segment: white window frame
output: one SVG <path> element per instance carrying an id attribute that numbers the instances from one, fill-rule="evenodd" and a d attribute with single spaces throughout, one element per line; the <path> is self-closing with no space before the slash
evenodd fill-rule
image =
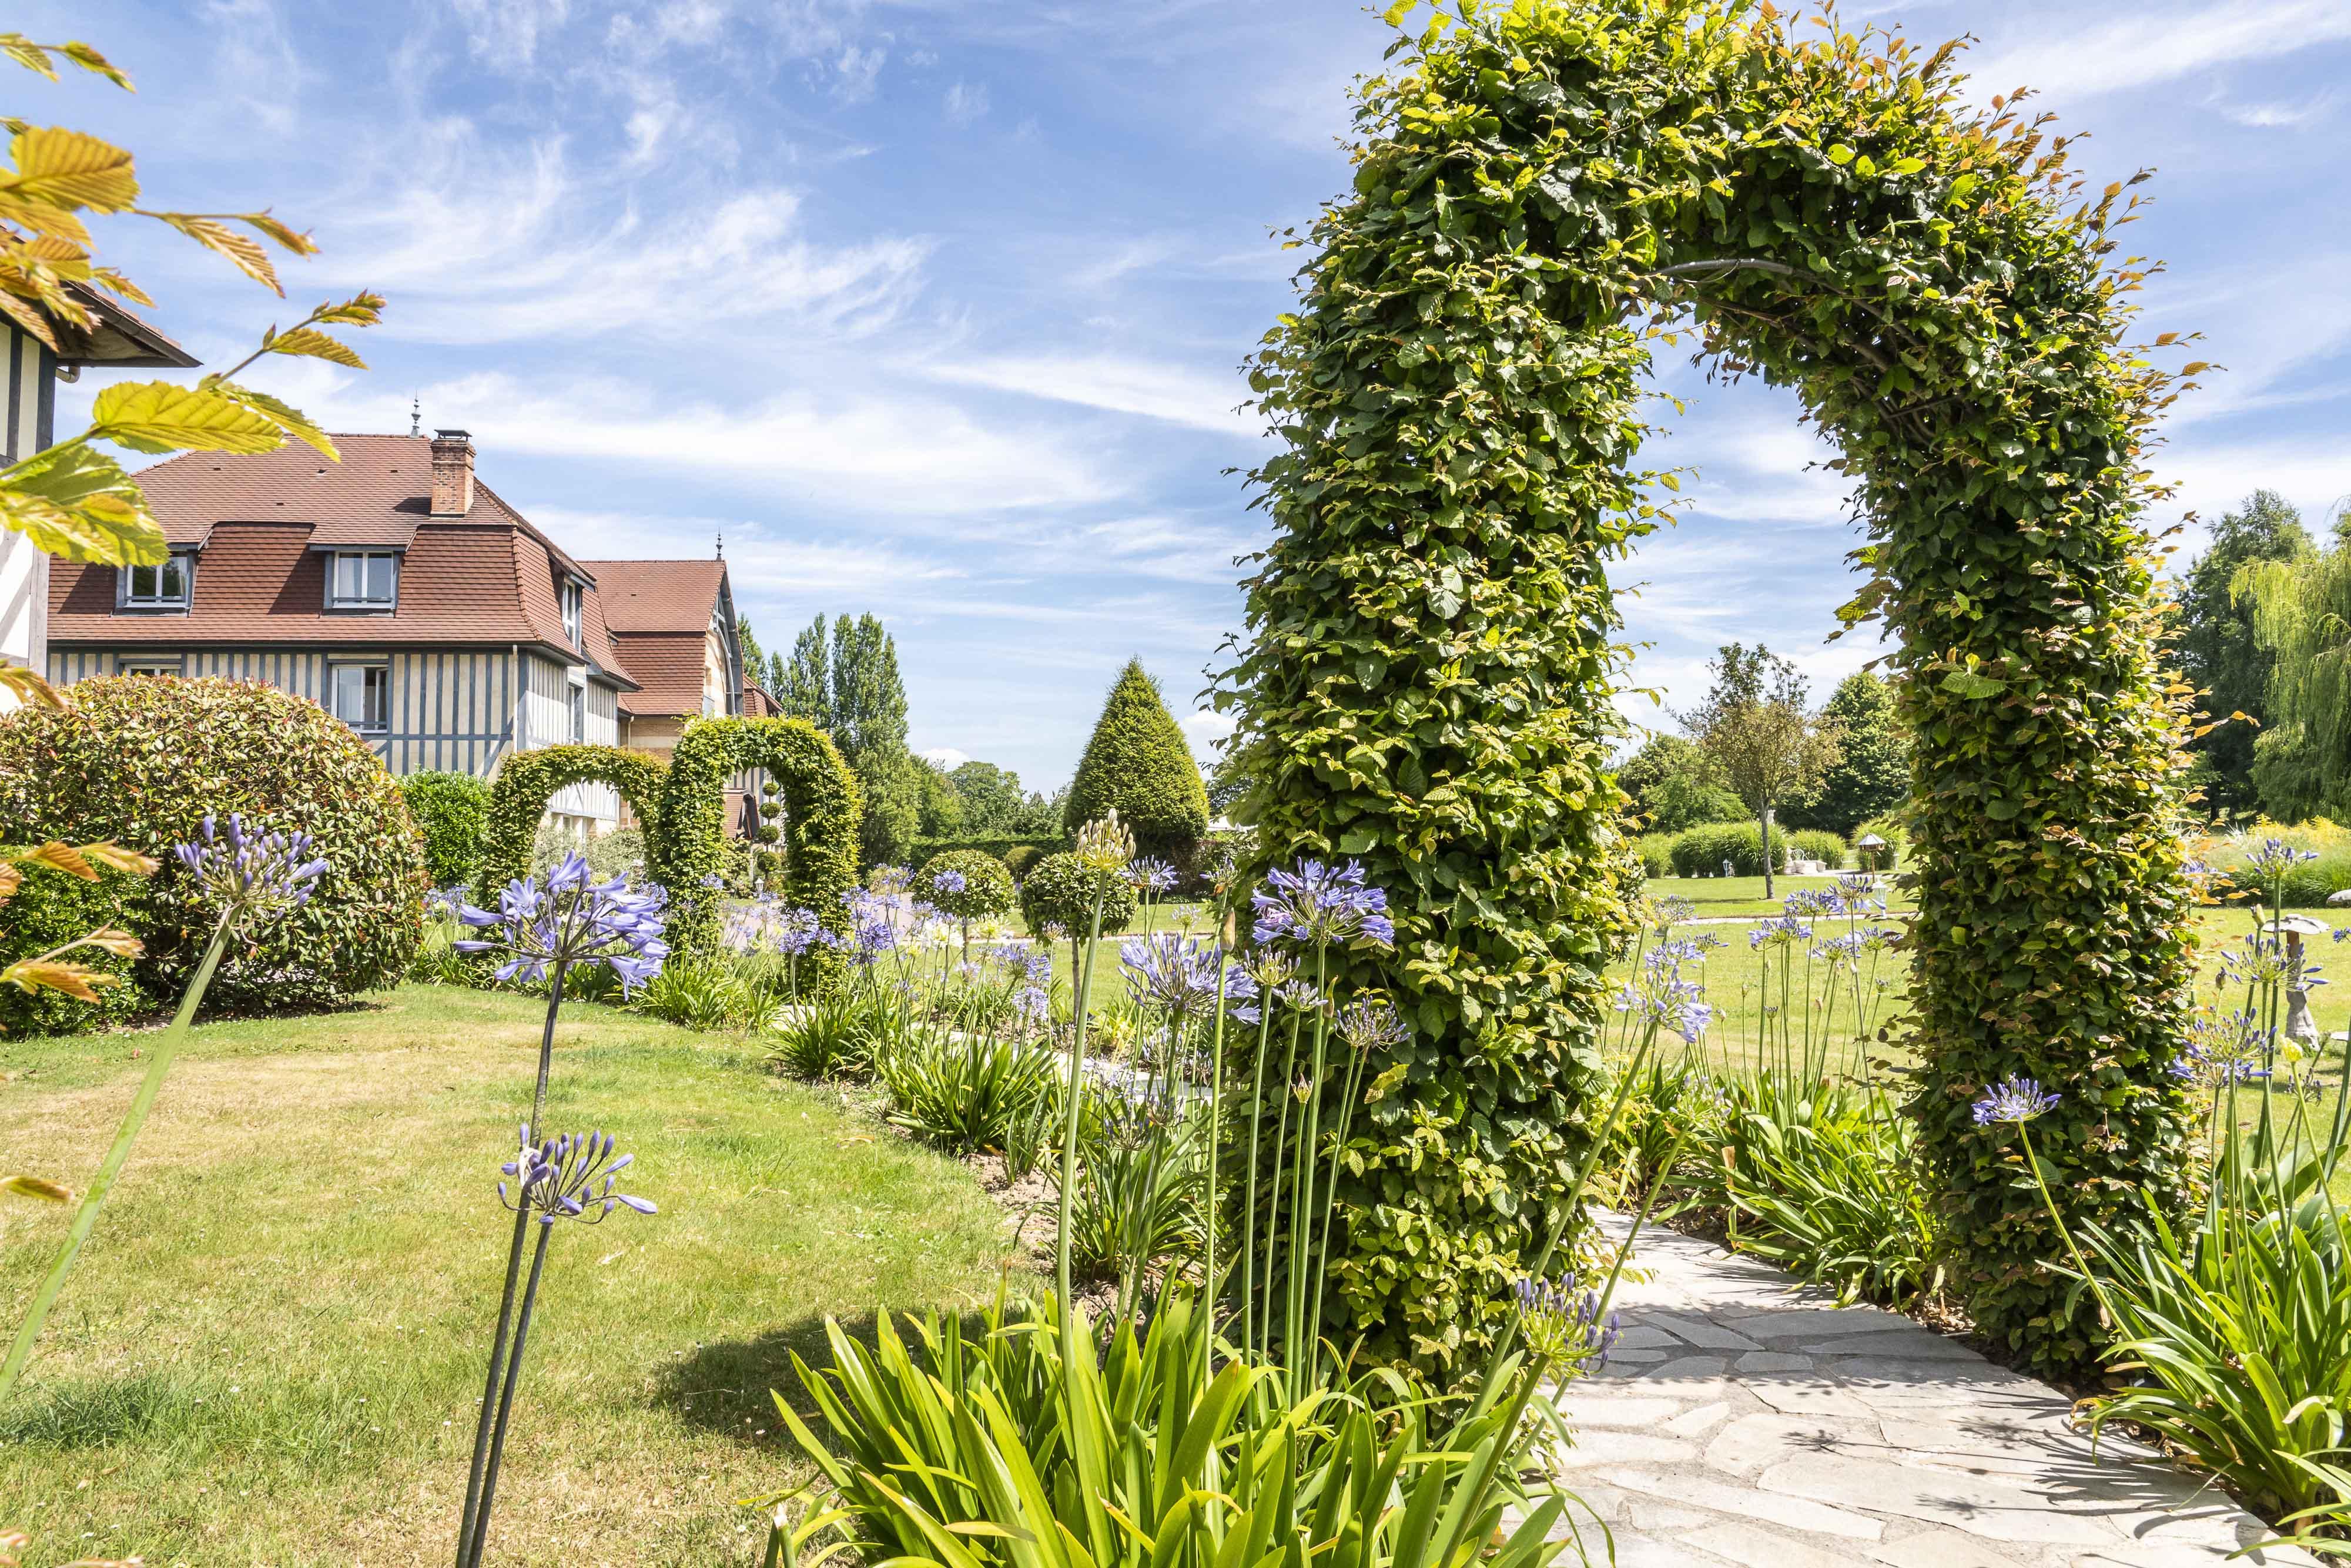
<path id="1" fill-rule="evenodd" d="M 123 655 L 117 658 L 117 674 L 123 675 L 159 675 L 180 676 L 185 674 L 185 655 L 170 654 L 147 656 Z"/>
<path id="2" fill-rule="evenodd" d="M 401 559 L 399 551 L 382 550 L 339 549 L 328 552 L 327 573 L 327 608 L 333 611 L 388 612 L 397 609 Z M 369 564 L 378 560 L 387 563 L 389 575 L 388 592 L 381 598 L 366 593 Z M 360 593 L 347 597 L 341 591 L 342 570 L 346 561 L 359 562 Z"/>
<path id="3" fill-rule="evenodd" d="M 559 601 L 562 624 L 569 642 L 575 650 L 582 649 L 584 593 L 584 587 L 578 580 L 566 577 L 559 588 Z"/>
<path id="4" fill-rule="evenodd" d="M 569 688 L 570 741 L 574 744 L 584 744 L 586 740 L 586 722 L 588 715 L 587 692 L 585 686 L 574 685 Z"/>
<path id="5" fill-rule="evenodd" d="M 192 607 L 195 559 L 195 552 L 174 550 L 166 562 L 141 566 L 126 566 L 118 569 L 117 610 L 142 613 L 186 612 Z M 162 572 L 167 566 L 176 566 L 180 570 L 181 591 L 177 597 L 167 598 L 161 596 Z M 152 573 L 158 592 L 147 595 L 137 594 L 134 585 L 138 573 Z"/>
<path id="6" fill-rule="evenodd" d="M 338 660 L 327 665 L 328 707 L 330 714 L 364 736 L 388 733 L 391 699 L 388 662 L 378 660 Z M 356 718 L 344 711 L 342 675 L 346 671 L 360 674 L 360 713 Z M 371 724 L 366 709 L 366 691 L 371 684 L 378 695 L 377 711 Z M 370 673 L 378 677 L 371 683 L 364 678 Z"/>

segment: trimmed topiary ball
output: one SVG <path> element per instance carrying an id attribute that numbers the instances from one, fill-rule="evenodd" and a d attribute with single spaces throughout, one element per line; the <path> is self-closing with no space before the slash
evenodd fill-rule
<path id="1" fill-rule="evenodd" d="M 1096 896 L 1101 896 L 1101 933 L 1109 935 L 1127 930 L 1139 910 L 1135 890 L 1119 874 L 1089 867 L 1073 853 L 1062 852 L 1040 860 L 1019 887 L 1020 908 L 1032 936 L 1044 936 L 1048 926 L 1058 927 L 1064 935 L 1081 938 L 1088 933 Z"/>
<path id="2" fill-rule="evenodd" d="M 1064 824 L 1071 832 L 1115 809 L 1142 853 L 1184 862 L 1208 823 L 1209 810 L 1206 786 L 1187 742 L 1165 706 L 1157 685 L 1136 660 L 1130 660 L 1113 688 L 1074 777 L 1064 809 Z"/>
<path id="3" fill-rule="evenodd" d="M 1014 908 L 1016 891 L 1010 873 L 1002 862 L 980 851 L 950 851 L 934 857 L 914 874 L 914 894 L 965 923 L 1000 915 Z"/>
<path id="4" fill-rule="evenodd" d="M 363 739 L 313 703 L 258 683 L 133 675 L 76 684 L 71 710 L 25 708 L 0 719 L 0 815 L 16 839 L 112 840 L 157 858 L 162 868 L 126 901 L 130 929 L 148 945 L 133 973 L 152 997 L 174 995 L 210 933 L 212 918 L 171 849 L 195 835 L 205 814 L 241 813 L 251 828 L 307 831 L 329 866 L 308 904 L 225 956 L 210 995 L 236 1007 L 332 1005 L 399 980 L 422 938 L 426 872 L 423 841 L 393 780 Z"/>
<path id="5" fill-rule="evenodd" d="M 399 789 L 423 836 L 428 877 L 436 889 L 469 884 L 474 877 L 486 838 L 491 798 L 490 787 L 485 780 L 462 772 L 435 770 L 409 775 L 399 780 Z"/>

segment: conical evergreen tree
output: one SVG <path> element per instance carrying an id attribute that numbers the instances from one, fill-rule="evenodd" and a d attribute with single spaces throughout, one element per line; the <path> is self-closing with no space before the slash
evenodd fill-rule
<path id="1" fill-rule="evenodd" d="M 1186 856 L 1208 824 L 1208 803 L 1205 783 L 1186 740 L 1166 707 L 1158 685 L 1136 660 L 1130 660 L 1113 686 L 1071 786 L 1064 813 L 1065 827 L 1072 831 L 1114 807 L 1144 852 L 1175 858 Z"/>

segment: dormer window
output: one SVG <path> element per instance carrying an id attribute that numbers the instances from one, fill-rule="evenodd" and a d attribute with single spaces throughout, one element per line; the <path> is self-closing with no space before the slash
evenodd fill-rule
<path id="1" fill-rule="evenodd" d="M 388 612 L 396 608 L 399 556 L 393 551 L 334 551 L 329 559 L 328 607 L 332 610 Z"/>
<path id="2" fill-rule="evenodd" d="M 131 611 L 185 611 L 190 607 L 193 570 L 193 552 L 175 552 L 163 564 L 126 566 L 118 572 L 119 590 L 118 608 Z"/>
<path id="3" fill-rule="evenodd" d="M 562 625 L 567 639 L 576 650 L 581 647 L 581 623 L 584 590 L 577 580 L 567 578 L 559 585 L 559 600 Z"/>

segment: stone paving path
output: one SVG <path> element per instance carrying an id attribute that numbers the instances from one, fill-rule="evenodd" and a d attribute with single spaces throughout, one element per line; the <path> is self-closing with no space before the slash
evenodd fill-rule
<path id="1" fill-rule="evenodd" d="M 1904 1317 L 1869 1307 L 1838 1309 L 1823 1292 L 1791 1290 L 1791 1277 L 1768 1265 L 1671 1232 L 1644 1230 L 1635 1264 L 1651 1278 L 1618 1286 L 1623 1333 L 1605 1369 L 1569 1387 L 1562 1404 L 1577 1442 L 1563 1457 L 1562 1479 L 1609 1523 L 1620 1568 L 2166 1568 L 2217 1564 L 2272 1532 L 2217 1489 L 2111 1437 L 2096 1448 L 2070 1426 L 2068 1398 Z M 2314 1564 L 2313 1557 L 2292 1547 L 2248 1553 L 2246 1564 Z M 1587 1524 L 1591 1562 L 1607 1559 Z"/>

